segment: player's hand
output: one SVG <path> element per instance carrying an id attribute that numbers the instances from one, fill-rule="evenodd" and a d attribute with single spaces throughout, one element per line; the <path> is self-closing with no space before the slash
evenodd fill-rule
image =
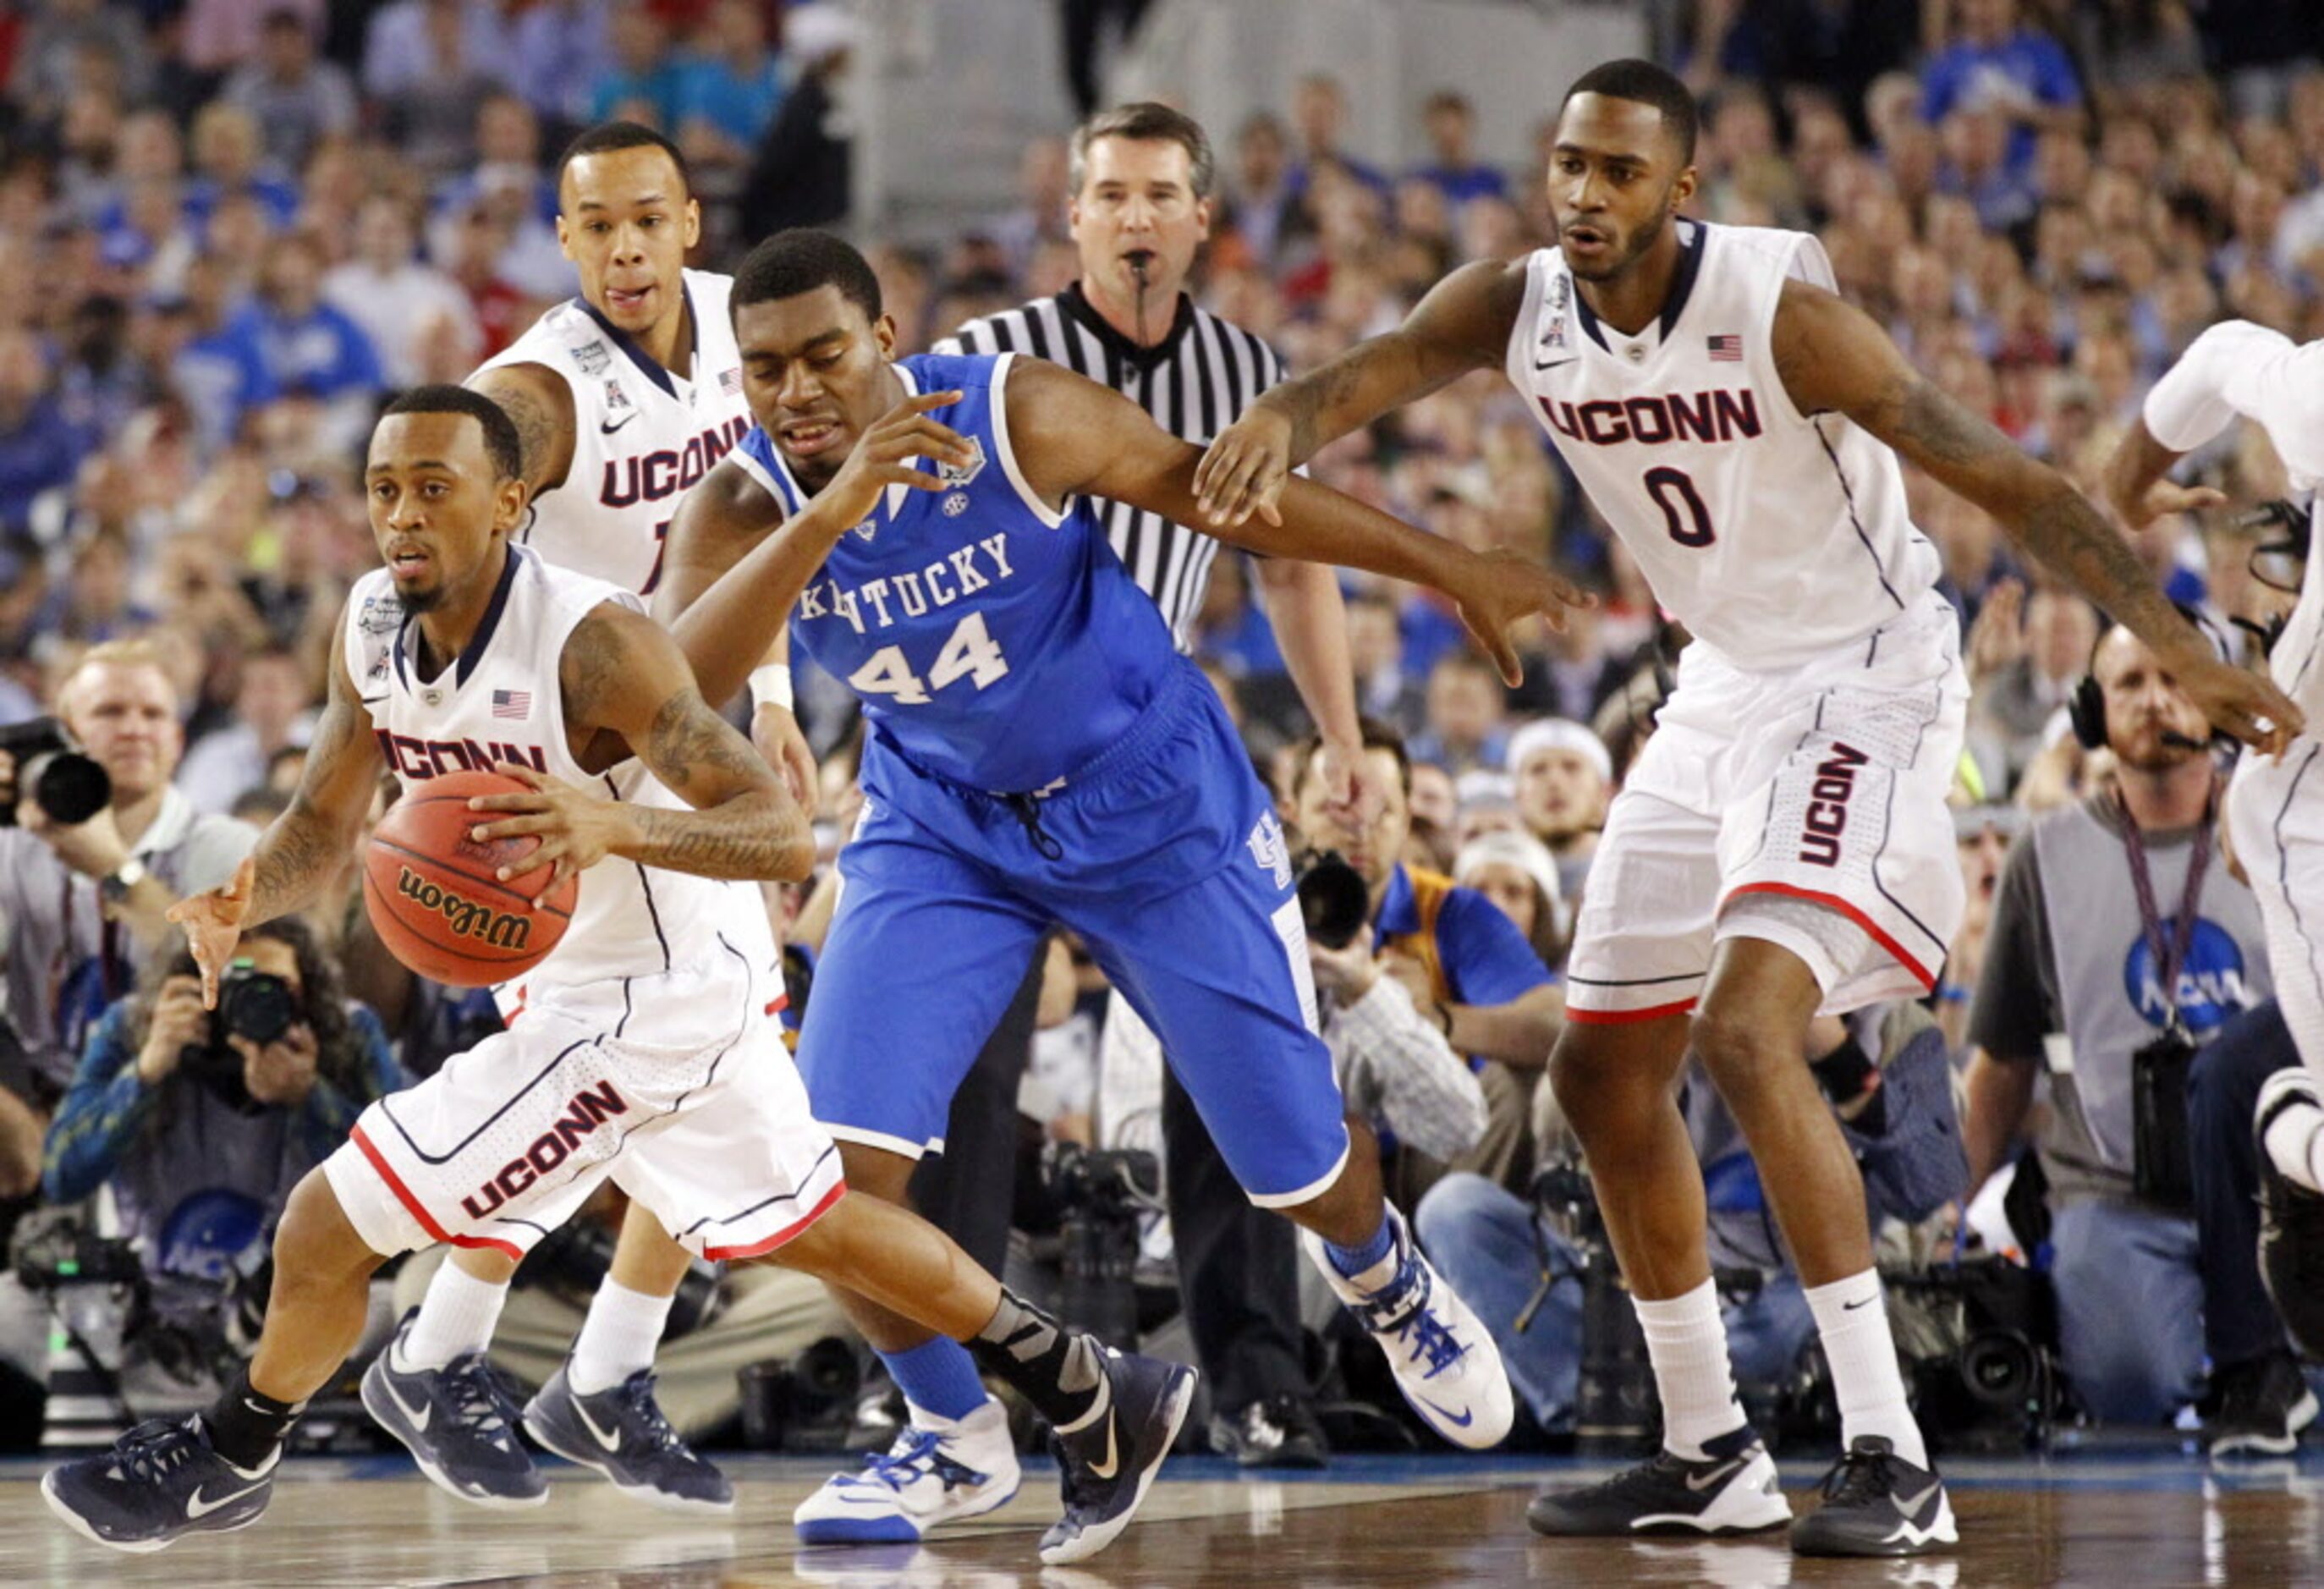
<path id="1" fill-rule="evenodd" d="M 318 1048 L 314 1032 L 304 1021 L 294 1023 L 281 1038 L 263 1047 L 239 1035 L 229 1036 L 229 1043 L 244 1060 L 244 1085 L 254 1101 L 268 1105 L 296 1107 L 305 1102 L 316 1081 Z"/>
<path id="2" fill-rule="evenodd" d="M 1198 464 L 1193 485 L 1203 515 L 1213 524 L 1225 528 L 1246 522 L 1255 512 L 1269 524 L 1280 525 L 1279 498 L 1291 467 L 1291 424 L 1287 418 L 1263 405 L 1255 405 L 1215 438 Z"/>
<path id="3" fill-rule="evenodd" d="M 503 762 L 493 771 L 527 785 L 525 790 L 469 799 L 470 810 L 494 815 L 470 830 L 470 837 L 479 843 L 525 836 L 538 836 L 540 845 L 516 865 L 498 867 L 495 876 L 503 882 L 549 865 L 550 873 L 533 896 L 536 903 L 567 879 L 597 864 L 628 834 L 628 819 L 620 803 L 558 780 L 521 762 Z"/>
<path id="4" fill-rule="evenodd" d="M 167 919 L 183 928 L 200 974 L 201 1003 L 205 1010 L 216 1009 L 218 975 L 236 949 L 250 907 L 254 882 L 254 858 L 244 856 L 231 881 L 220 888 L 188 897 L 168 910 Z"/>
<path id="5" fill-rule="evenodd" d="M 1404 985 L 1418 1009 L 1431 1012 L 1440 997 L 1427 968 L 1417 957 L 1392 947 L 1380 956 L 1378 963 L 1381 971 Z"/>
<path id="6" fill-rule="evenodd" d="M 147 1086 L 156 1086 L 177 1069 L 185 1048 L 204 1045 L 208 1039 L 210 1016 L 204 1007 L 202 984 L 196 975 L 174 975 L 165 979 L 155 995 L 146 1039 L 135 1063 L 140 1080 Z"/>
<path id="7" fill-rule="evenodd" d="M 1565 629 L 1564 609 L 1595 607 L 1598 598 L 1526 557 L 1499 549 L 1471 555 L 1454 586 L 1446 587 L 1465 626 L 1482 650 L 1495 663 L 1506 685 L 1513 688 L 1523 681 L 1522 662 L 1508 632 L 1518 621 L 1539 613 L 1550 627 L 1561 633 Z"/>
<path id="8" fill-rule="evenodd" d="M 857 441 L 842 467 L 816 499 L 851 527 L 875 511 L 886 488 L 897 483 L 930 493 L 947 489 L 947 483 L 935 474 L 909 467 L 913 460 L 921 459 L 967 467 L 976 456 L 970 439 L 929 417 L 931 411 L 961 402 L 964 393 L 953 390 L 910 397 L 881 417 Z"/>
<path id="9" fill-rule="evenodd" d="M 1326 740 L 1322 747 L 1320 771 L 1325 796 L 1323 809 L 1327 818 L 1343 831 L 1355 834 L 1366 833 L 1385 805 L 1385 790 L 1361 744 L 1346 744 Z"/>
<path id="10" fill-rule="evenodd" d="M 1317 990 L 1333 993 L 1345 1003 L 1353 1003 L 1369 994 L 1382 973 L 1373 953 L 1374 937 L 1369 923 L 1360 928 L 1355 938 L 1343 948 L 1331 949 L 1309 938 L 1308 945 L 1313 979 Z"/>
<path id="11" fill-rule="evenodd" d="M 813 753 L 791 709 L 770 703 L 758 706 L 753 711 L 751 735 L 754 747 L 782 781 L 794 800 L 812 817 L 818 799 L 818 770 Z"/>
<path id="12" fill-rule="evenodd" d="M 2213 487 L 2183 485 L 2166 477 L 2157 479 L 2135 500 L 2116 503 L 2129 530 L 2136 532 L 2161 517 L 2224 507 L 2228 500 L 2225 493 Z"/>
<path id="13" fill-rule="evenodd" d="M 2190 661 L 2173 663 L 2173 675 L 2180 688 L 2203 714 L 2216 730 L 2228 734 L 2265 755 L 2280 755 L 2306 725 L 2302 712 L 2266 675 L 2219 661 L 2206 649 Z"/>
<path id="14" fill-rule="evenodd" d="M 1990 590 L 1968 633 L 1965 648 L 1965 669 L 1972 684 L 1983 681 L 2025 654 L 2026 645 L 2023 624 L 2025 587 L 2022 581 L 2010 577 L 1997 582 Z"/>

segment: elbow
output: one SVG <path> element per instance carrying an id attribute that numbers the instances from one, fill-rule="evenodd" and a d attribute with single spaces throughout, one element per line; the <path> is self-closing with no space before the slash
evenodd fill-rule
<path id="1" fill-rule="evenodd" d="M 811 828 L 805 828 L 780 846 L 772 881 L 793 883 L 805 883 L 812 880 L 817 857 L 816 845 Z"/>

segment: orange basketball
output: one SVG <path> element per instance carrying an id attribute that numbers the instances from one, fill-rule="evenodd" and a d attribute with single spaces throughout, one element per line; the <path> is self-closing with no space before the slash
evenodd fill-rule
<path id="1" fill-rule="evenodd" d="M 521 975 L 545 958 L 563 937 L 575 907 L 579 878 L 571 877 L 534 904 L 547 869 L 537 866 L 502 882 L 495 874 L 502 866 L 519 867 L 540 842 L 530 835 L 479 843 L 467 836 L 471 828 L 494 819 L 467 808 L 470 798 L 521 790 L 525 786 L 497 772 L 463 771 L 413 784 L 385 815 L 372 836 L 364 862 L 364 890 L 369 918 L 382 941 L 401 963 L 422 976 L 453 986 L 484 986 Z"/>

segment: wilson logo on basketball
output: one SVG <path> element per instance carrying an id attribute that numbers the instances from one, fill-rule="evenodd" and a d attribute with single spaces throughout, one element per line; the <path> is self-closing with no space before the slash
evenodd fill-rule
<path id="1" fill-rule="evenodd" d="M 631 1105 L 610 1079 L 576 1093 L 569 1100 L 564 1114 L 477 1190 L 462 1197 L 462 1206 L 472 1218 L 481 1219 L 563 1163 L 574 1150 L 609 1117 L 627 1113 Z"/>
<path id="2" fill-rule="evenodd" d="M 1840 858 L 1840 839 L 1847 824 L 1848 804 L 1853 794 L 1857 770 L 1868 762 L 1867 755 L 1849 745 L 1835 743 L 1832 754 L 1819 765 L 1803 820 L 1803 833 L 1799 857 L 1801 861 L 1827 867 L 1836 866 Z"/>
<path id="3" fill-rule="evenodd" d="M 497 910 L 467 899 L 419 875 L 408 866 L 400 869 L 397 891 L 426 910 L 442 916 L 454 934 L 477 940 L 496 948 L 523 952 L 530 935 L 531 922 L 529 913 Z"/>

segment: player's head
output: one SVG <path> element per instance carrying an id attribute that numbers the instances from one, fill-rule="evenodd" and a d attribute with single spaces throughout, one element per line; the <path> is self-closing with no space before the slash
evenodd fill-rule
<path id="1" fill-rule="evenodd" d="M 1676 211 L 1694 193 L 1697 113 L 1693 96 L 1680 79 L 1661 67 L 1639 60 L 1619 60 L 1598 66 L 1575 81 L 1563 103 L 1546 182 L 1566 265 L 1576 278 L 1593 282 L 1619 276 L 1664 235 Z"/>
<path id="2" fill-rule="evenodd" d="M 438 384 L 411 388 L 385 410 L 370 439 L 364 482 L 371 528 L 399 596 L 409 609 L 424 614 L 471 587 L 478 578 L 496 577 L 501 540 L 517 526 L 525 506 L 521 441 L 513 422 L 497 402 L 468 388 Z"/>
<path id="3" fill-rule="evenodd" d="M 1069 219 L 1085 285 L 1127 303 L 1140 291 L 1137 270 L 1143 266 L 1146 293 L 1167 306 L 1185 281 L 1200 245 L 1209 236 L 1215 170 L 1211 146 L 1199 123 L 1165 105 L 1141 101 L 1103 111 L 1078 126 L 1071 143 Z"/>
<path id="4" fill-rule="evenodd" d="M 2106 743 L 2122 766 L 2143 771 L 2160 771 L 2209 754 L 2210 725 L 2150 648 L 2126 628 L 2117 625 L 2101 637 L 2090 659 L 2090 674 L 2103 697 Z"/>
<path id="5" fill-rule="evenodd" d="M 660 134 L 634 122 L 610 121 L 587 129 L 568 144 L 559 162 L 558 235 L 562 249 L 576 266 L 583 299 L 618 328 L 635 337 L 682 311 L 681 273 L 687 251 L 700 240 L 700 210 L 691 193 L 687 166 L 678 146 Z"/>
<path id="6" fill-rule="evenodd" d="M 735 273 L 730 299 L 747 403 L 798 479 L 811 491 L 833 478 L 860 437 L 890 405 L 887 368 L 895 353 L 895 322 L 884 312 L 880 282 L 864 256 L 849 243 L 827 232 L 797 228 L 777 233 L 754 247 Z"/>
<path id="7" fill-rule="evenodd" d="M 1366 717 L 1360 722 L 1361 741 L 1373 781 L 1385 795 L 1379 814 L 1360 831 L 1351 830 L 1326 810 L 1330 792 L 1323 775 L 1321 738 L 1313 734 L 1300 744 L 1292 771 L 1291 803 L 1296 825 L 1305 842 L 1318 849 L 1338 850 L 1376 892 L 1386 885 L 1402 855 L 1410 831 L 1411 762 L 1402 735 L 1387 725 Z"/>

